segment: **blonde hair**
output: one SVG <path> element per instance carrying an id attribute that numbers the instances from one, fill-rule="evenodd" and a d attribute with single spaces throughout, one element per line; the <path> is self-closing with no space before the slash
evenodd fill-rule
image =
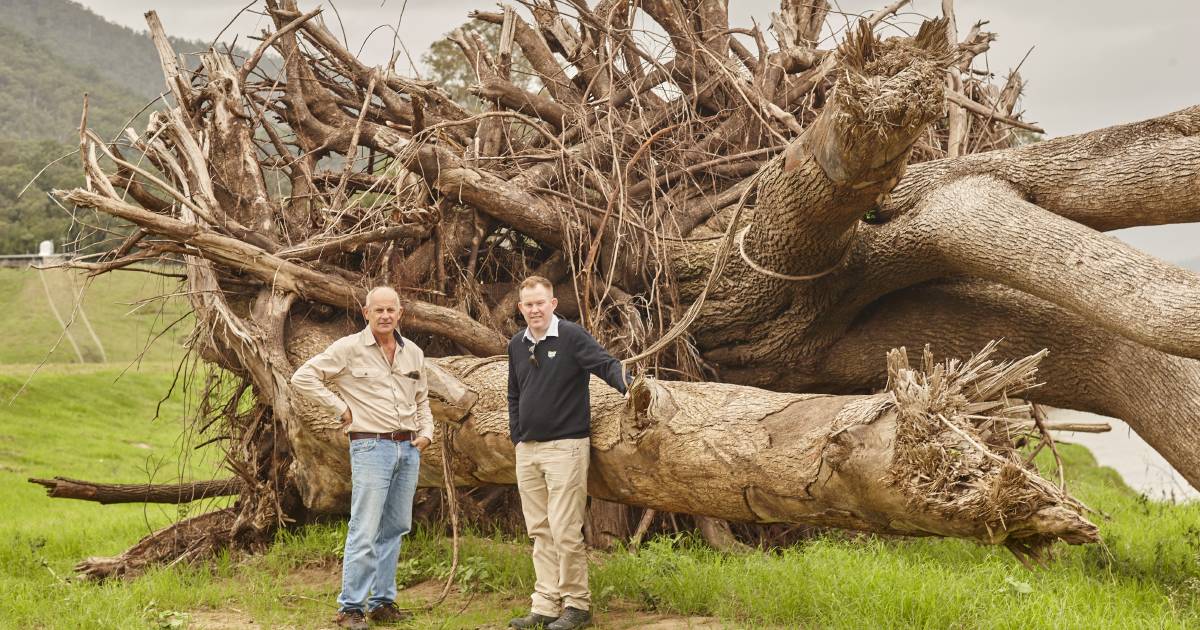
<path id="1" fill-rule="evenodd" d="M 552 297 L 554 293 L 553 284 L 547 278 L 540 276 L 535 275 L 525 278 L 519 285 L 518 292 L 527 289 L 531 289 L 538 286 L 545 286 Z"/>

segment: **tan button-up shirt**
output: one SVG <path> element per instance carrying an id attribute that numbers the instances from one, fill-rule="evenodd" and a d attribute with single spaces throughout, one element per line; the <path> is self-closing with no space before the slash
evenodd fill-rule
<path id="1" fill-rule="evenodd" d="M 414 431 L 420 437 L 433 438 L 433 421 L 428 399 L 428 390 L 423 351 L 413 342 L 394 332 L 398 345 L 393 362 L 389 364 L 385 355 L 368 327 L 358 333 L 341 338 L 297 369 L 291 380 L 293 388 L 302 395 L 317 402 L 334 416 L 340 418 L 348 406 L 352 413 L 351 431 L 371 432 Z M 331 392 L 329 385 L 335 387 L 339 393 Z"/>

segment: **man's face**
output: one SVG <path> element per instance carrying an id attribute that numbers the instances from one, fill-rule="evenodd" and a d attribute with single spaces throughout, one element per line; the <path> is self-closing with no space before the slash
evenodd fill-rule
<path id="1" fill-rule="evenodd" d="M 520 290 L 519 294 L 520 300 L 518 306 L 528 325 L 533 332 L 541 333 L 548 329 L 552 315 L 558 303 L 557 298 L 553 297 L 547 287 L 539 285 Z"/>
<path id="2" fill-rule="evenodd" d="M 364 308 L 363 312 L 372 333 L 378 337 L 385 337 L 392 334 L 395 329 L 402 314 L 403 310 L 396 295 L 385 291 L 380 291 L 372 295 L 368 303 Z"/>

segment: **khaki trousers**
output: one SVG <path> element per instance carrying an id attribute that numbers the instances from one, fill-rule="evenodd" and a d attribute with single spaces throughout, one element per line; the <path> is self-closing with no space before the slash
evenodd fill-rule
<path id="1" fill-rule="evenodd" d="M 584 438 L 522 443 L 516 444 L 516 474 L 523 512 L 528 532 L 533 542 L 533 561 L 536 579 L 531 608 L 534 613 L 555 617 L 567 606 L 583 610 L 590 610 L 587 557 L 582 531 L 586 506 L 588 469 L 590 454 L 590 438 Z"/>

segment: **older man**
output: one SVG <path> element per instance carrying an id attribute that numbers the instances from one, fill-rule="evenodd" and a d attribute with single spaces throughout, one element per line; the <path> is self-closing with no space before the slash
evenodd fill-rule
<path id="1" fill-rule="evenodd" d="M 557 303 L 550 280 L 532 275 L 519 286 L 519 308 L 529 326 L 511 339 L 508 348 L 509 367 L 508 396 L 510 434 L 516 449 L 516 476 L 527 530 L 533 541 L 533 561 L 536 577 L 530 615 L 509 621 L 511 627 L 521 629 L 573 630 L 591 625 L 587 559 L 582 532 L 587 495 L 587 482 L 590 453 L 590 405 L 588 383 L 593 373 L 624 394 L 628 379 L 619 361 L 606 352 L 584 328 L 559 318 L 553 313 Z"/>
<path id="2" fill-rule="evenodd" d="M 366 329 L 338 340 L 297 369 L 291 381 L 295 391 L 317 402 L 342 422 L 340 428 L 349 435 L 352 478 L 351 514 L 344 553 L 342 583 L 336 625 L 358 630 L 367 629 L 366 617 L 377 623 L 396 623 L 408 616 L 394 604 L 396 593 L 395 573 L 402 537 L 410 531 L 413 499 L 417 483 L 421 451 L 432 442 L 433 422 L 428 402 L 423 350 L 396 330 L 403 311 L 397 293 L 389 287 L 377 287 L 368 292 L 363 314 L 368 323 Z M 336 387 L 340 396 L 329 389 L 327 383 Z"/>

